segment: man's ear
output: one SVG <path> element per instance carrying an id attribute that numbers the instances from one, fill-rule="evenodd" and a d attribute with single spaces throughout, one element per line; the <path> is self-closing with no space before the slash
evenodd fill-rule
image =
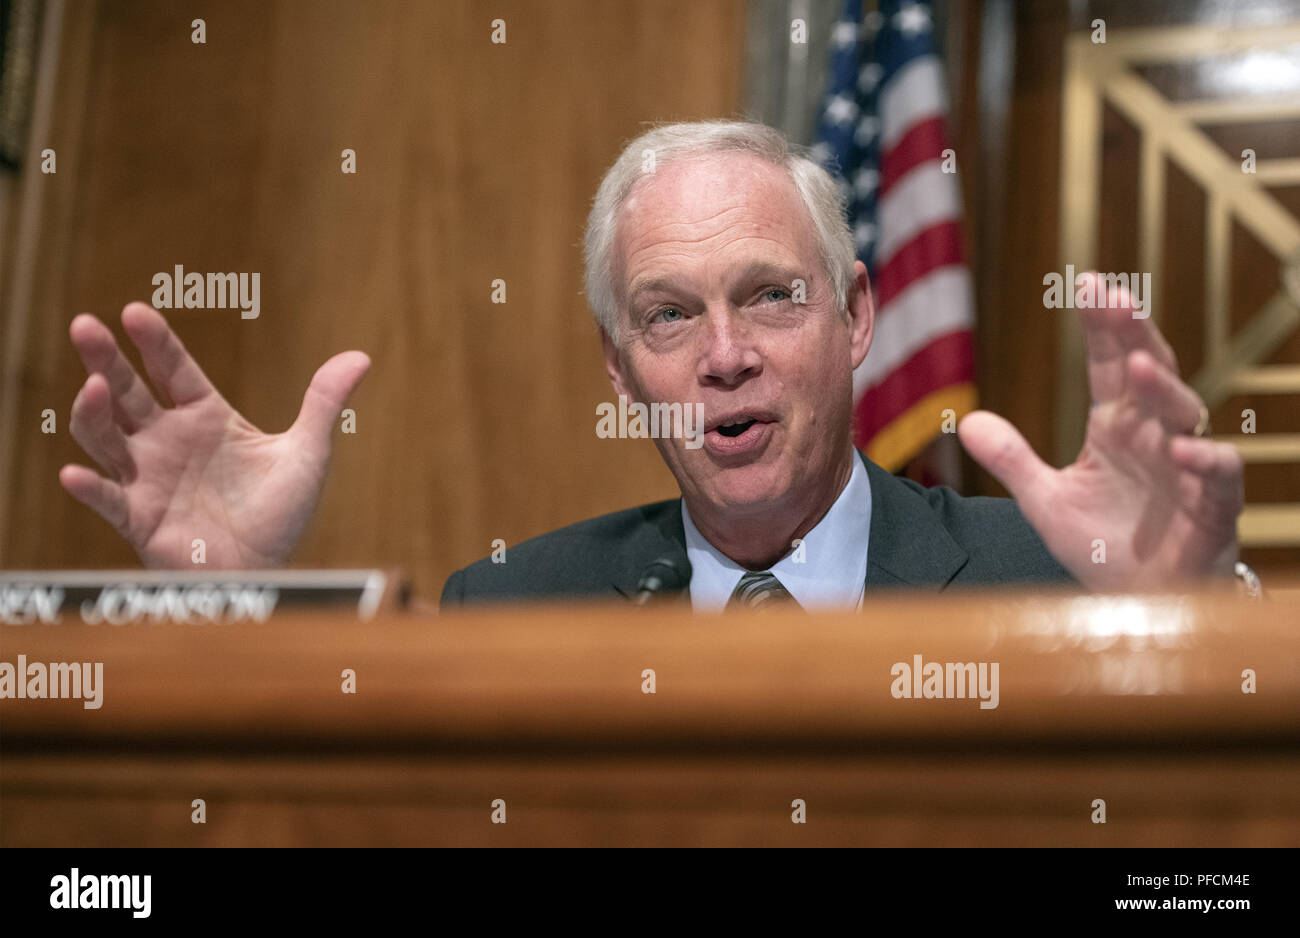
<path id="1" fill-rule="evenodd" d="M 854 277 L 847 302 L 851 335 L 851 360 L 855 370 L 865 358 L 873 340 L 875 315 L 874 300 L 865 264 L 860 261 L 854 261 Z"/>
<path id="2" fill-rule="evenodd" d="M 624 376 L 621 352 L 619 348 L 606 330 L 602 328 L 601 333 L 602 346 L 604 355 L 607 374 L 617 395 L 628 397 L 630 402 L 636 400 L 635 396 L 631 393 Z"/>

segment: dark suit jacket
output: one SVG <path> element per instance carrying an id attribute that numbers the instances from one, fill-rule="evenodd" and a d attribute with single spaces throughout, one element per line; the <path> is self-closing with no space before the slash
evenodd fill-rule
<path id="1" fill-rule="evenodd" d="M 947 487 L 928 488 L 892 475 L 862 456 L 870 481 L 873 502 L 865 582 L 868 597 L 881 588 L 908 587 L 934 591 L 957 587 L 1021 583 L 1074 583 L 1072 576 L 1055 560 L 1011 499 L 960 496 Z M 616 512 L 572 525 L 508 548 L 504 564 L 484 559 L 450 575 L 440 599 L 444 608 L 480 601 L 633 597 L 645 568 L 661 557 L 671 557 L 684 568 L 687 564 L 680 498 Z"/>

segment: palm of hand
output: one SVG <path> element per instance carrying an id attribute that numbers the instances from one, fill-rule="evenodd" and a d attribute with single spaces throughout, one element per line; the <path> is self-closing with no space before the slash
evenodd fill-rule
<path id="1" fill-rule="evenodd" d="M 168 566 L 176 557 L 188 554 L 193 561 L 201 538 L 205 563 L 218 570 L 273 566 L 287 557 L 304 529 L 322 488 L 326 458 L 296 445 L 292 434 L 263 434 L 219 398 L 171 410 L 129 442 L 138 470 L 135 480 L 123 486 L 129 508 L 125 535 L 147 566 Z"/>
<path id="2" fill-rule="evenodd" d="M 1022 509 L 1055 557 L 1086 587 L 1100 591 L 1159 587 L 1197 573 L 1229 573 L 1236 559 L 1235 511 L 1230 503 L 1208 511 L 1203 484 L 1170 455 L 1170 439 L 1158 419 L 1143 416 L 1138 409 L 1118 402 L 1094 407 L 1089 419 L 1086 441 L 1075 463 L 1052 475 L 1038 496 L 1021 500 Z"/>
<path id="3" fill-rule="evenodd" d="M 1045 465 L 1008 421 L 988 412 L 975 412 L 963 420 L 958 433 L 970 454 L 1005 485 L 1053 555 L 1085 586 L 1098 590 L 1155 590 L 1187 581 L 1231 574 L 1237 557 L 1236 520 L 1244 505 L 1242 458 L 1231 445 L 1191 435 L 1205 409 L 1198 395 L 1179 379 L 1174 352 L 1148 319 L 1134 318 L 1129 297 L 1122 295 L 1097 308 L 1081 310 L 1088 351 L 1088 370 L 1092 402 L 1085 442 L 1075 462 L 1060 471 Z"/>
<path id="4" fill-rule="evenodd" d="M 369 367 L 369 359 L 360 352 L 345 352 L 331 358 L 315 373 L 296 422 L 284 433 L 266 435 L 237 413 L 213 387 L 159 313 L 143 304 L 127 305 L 122 321 L 141 354 L 150 377 L 174 404 L 163 408 L 120 350 L 110 331 L 90 315 L 76 318 L 69 332 L 90 374 L 72 406 L 72 434 L 106 475 L 82 466 L 64 466 L 59 478 L 68 492 L 100 514 L 126 538 L 148 566 L 183 568 L 200 561 L 220 570 L 283 564 L 302 534 L 320 496 L 330 453 L 330 438 L 338 413 Z"/>

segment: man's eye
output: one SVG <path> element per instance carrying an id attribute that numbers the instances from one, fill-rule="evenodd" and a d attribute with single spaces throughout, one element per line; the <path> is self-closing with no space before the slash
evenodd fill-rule
<path id="1" fill-rule="evenodd" d="M 790 292 L 781 288 L 774 288 L 767 291 L 763 294 L 763 298 L 770 302 L 779 302 L 789 298 L 791 296 Z"/>
<path id="2" fill-rule="evenodd" d="M 652 317 L 652 322 L 674 322 L 684 317 L 681 311 L 671 307 L 658 310 Z"/>

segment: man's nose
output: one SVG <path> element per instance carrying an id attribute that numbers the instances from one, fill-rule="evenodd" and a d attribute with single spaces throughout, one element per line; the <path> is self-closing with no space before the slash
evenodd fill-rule
<path id="1" fill-rule="evenodd" d="M 708 309 L 705 319 L 706 327 L 702 332 L 702 339 L 705 344 L 700 353 L 699 376 L 702 384 L 717 384 L 733 386 L 758 375 L 762 368 L 762 358 L 756 345 L 754 331 L 733 308 L 726 306 Z"/>

